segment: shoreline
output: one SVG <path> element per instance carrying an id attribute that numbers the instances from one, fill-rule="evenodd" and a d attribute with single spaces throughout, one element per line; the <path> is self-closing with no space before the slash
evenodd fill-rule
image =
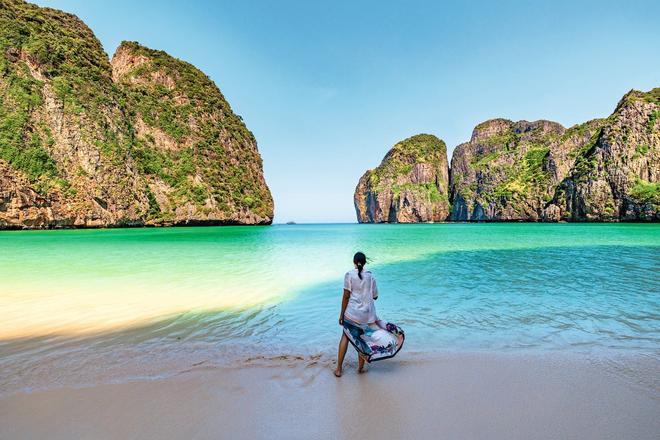
<path id="1" fill-rule="evenodd" d="M 45 227 L 34 227 L 23 225 L 0 225 L 0 232 L 11 231 L 51 231 L 96 230 L 135 229 L 170 229 L 191 227 L 198 228 L 245 226 L 249 227 L 280 226 L 333 225 L 434 225 L 457 224 L 660 224 L 660 220 L 629 219 L 603 220 L 557 220 L 559 221 L 518 219 L 496 220 L 466 220 L 427 222 L 351 222 L 329 223 L 318 222 L 311 223 L 299 222 L 291 224 L 266 222 L 256 223 L 248 223 L 217 221 L 193 221 L 169 224 L 138 224 L 116 225 L 101 225 L 97 226 L 91 225 L 57 225 Z"/>
<path id="2" fill-rule="evenodd" d="M 210 371 L 229 371 L 246 368 L 318 368 L 333 371 L 336 364 L 336 347 L 328 347 L 322 351 L 312 350 L 286 351 L 237 345 L 196 344 L 187 347 L 161 346 L 128 347 L 121 351 L 111 350 L 98 351 L 89 346 L 80 351 L 72 346 L 73 353 L 62 352 L 38 357 L 25 356 L 21 353 L 7 352 L 6 362 L 0 364 L 6 373 L 0 382 L 0 400 L 17 395 L 38 393 L 64 389 L 83 389 L 114 384 L 125 384 L 166 380 L 188 373 L 195 373 L 199 370 Z M 604 374 L 616 376 L 645 393 L 655 393 L 660 401 L 660 355 L 652 351 L 616 349 L 598 349 L 583 351 L 562 348 L 552 349 L 545 348 L 443 349 L 421 350 L 408 347 L 393 359 L 371 362 L 373 368 L 392 362 L 402 365 L 433 364 L 433 363 L 494 360 L 506 362 L 536 362 L 562 366 L 579 364 L 599 369 Z M 345 370 L 358 365 L 354 347 L 349 347 L 345 363 Z M 40 349 L 34 346 L 28 353 Z"/>
<path id="3" fill-rule="evenodd" d="M 271 226 L 273 222 L 245 223 L 231 221 L 199 220 L 194 221 L 183 222 L 168 224 L 149 224 L 145 223 L 125 224 L 87 225 L 55 225 L 43 227 L 34 227 L 23 225 L 6 224 L 0 225 L 0 232 L 5 231 L 45 231 L 68 230 L 93 230 L 116 229 L 138 229 L 169 228 L 196 227 L 202 228 L 207 227 L 244 226 Z"/>
<path id="4" fill-rule="evenodd" d="M 199 363 L 168 377 L 16 393 L 0 397 L 0 438 L 267 438 L 288 436 L 292 438 L 439 438 L 509 438 L 652 439 L 660 433 L 660 364 L 657 357 L 647 357 L 640 362 L 625 365 L 622 371 L 639 375 L 637 379 L 612 373 L 605 363 L 563 353 L 532 355 L 494 353 L 398 355 L 395 359 L 370 364 L 368 373 L 359 375 L 355 371 L 356 357 L 350 352 L 343 377 L 337 380 L 331 373 L 332 362 L 325 358 L 282 357 L 266 359 L 257 357 L 229 366 L 216 366 Z M 648 381 L 644 387 L 638 379 Z"/>

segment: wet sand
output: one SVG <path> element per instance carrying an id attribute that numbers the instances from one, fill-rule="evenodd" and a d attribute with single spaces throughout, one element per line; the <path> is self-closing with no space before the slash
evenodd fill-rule
<path id="1" fill-rule="evenodd" d="M 83 388 L 63 388 L 14 394 L 0 398 L 0 438 L 7 440 L 39 438 L 58 439 L 84 438 L 105 439 L 117 438 L 156 439 L 354 438 L 545 439 L 660 439 L 660 392 L 657 387 L 659 369 L 657 358 L 636 372 L 636 366 L 627 367 L 623 375 L 614 373 L 601 363 L 552 355 L 526 356 L 474 354 L 469 355 L 440 355 L 434 358 L 418 359 L 405 355 L 370 365 L 368 373 L 357 375 L 353 361 L 346 367 L 343 378 L 335 378 L 326 362 L 307 359 L 253 362 L 241 367 L 206 367 L 202 364 L 169 378 L 100 385 Z"/>

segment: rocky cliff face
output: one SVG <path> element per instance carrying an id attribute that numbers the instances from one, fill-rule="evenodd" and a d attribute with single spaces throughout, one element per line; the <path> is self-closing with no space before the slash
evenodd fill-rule
<path id="1" fill-rule="evenodd" d="M 544 217 L 548 220 L 590 221 L 595 220 L 660 221 L 660 87 L 646 93 L 631 91 L 622 98 L 614 112 L 605 122 L 592 139 L 580 148 L 570 173 L 562 181 L 544 212 Z"/>
<path id="2" fill-rule="evenodd" d="M 610 117 L 586 122 L 566 129 L 557 123 L 543 120 L 532 122 L 495 119 L 484 122 L 475 127 L 470 141 L 456 147 L 452 157 L 449 183 L 450 221 L 660 221 L 660 87 L 647 92 L 631 91 L 623 97 Z M 360 180 L 354 197 L 359 222 L 409 222 L 445 220 L 448 205 L 443 177 L 447 173 L 441 159 L 424 173 L 421 181 L 417 174 L 420 166 L 428 167 L 429 160 L 422 154 L 416 154 L 414 137 L 395 146 L 377 169 L 368 171 Z M 421 182 L 437 196 L 419 190 L 403 192 Z M 414 152 L 400 158 L 404 151 Z M 429 185 L 436 177 L 437 185 Z"/>
<path id="3" fill-rule="evenodd" d="M 157 221 L 193 222 L 212 221 L 236 223 L 270 223 L 274 203 L 262 174 L 262 163 L 253 134 L 247 129 L 240 117 L 234 114 L 218 88 L 207 76 L 193 66 L 170 56 L 164 52 L 149 49 L 132 42 L 123 42 L 112 58 L 113 79 L 125 94 L 132 124 L 135 130 L 133 154 L 138 170 L 147 182 L 147 194 L 153 206 L 148 219 Z"/>
<path id="4" fill-rule="evenodd" d="M 42 8 L 17 0 L 0 0 L 0 228 L 98 227 L 155 224 L 178 224 L 271 223 L 273 202 L 261 172 L 261 162 L 254 138 L 208 78 L 190 65 L 133 43 L 121 44 L 112 65 L 91 30 L 75 16 L 48 8 Z"/>
<path id="5" fill-rule="evenodd" d="M 141 212 L 147 209 L 148 201 L 141 189 L 134 162 L 130 156 L 131 132 L 121 101 L 121 95 L 112 82 L 110 65 L 98 41 L 88 27 L 74 16 L 18 1 L 3 0 L 0 4 L 0 156 L 2 175 L 0 206 L 11 207 L 7 211 L 0 210 L 0 227 L 100 226 L 111 224 L 131 224 L 139 221 Z"/>
<path id="6" fill-rule="evenodd" d="M 533 122 L 523 121 L 514 122 L 502 119 L 495 119 L 479 124 L 474 130 L 470 141 L 456 147 L 451 164 L 451 198 L 452 202 L 451 221 L 516 220 L 535 221 L 542 220 L 547 203 L 552 199 L 556 187 L 566 176 L 572 168 L 579 150 L 592 138 L 603 123 L 599 119 L 567 129 L 556 123 L 542 120 Z"/>
<path id="7" fill-rule="evenodd" d="M 470 142 L 458 146 L 453 154 L 450 181 L 452 207 L 451 220 L 460 221 L 618 221 L 660 221 L 660 190 L 659 186 L 660 160 L 660 129 L 656 120 L 660 118 L 660 88 L 646 93 L 632 91 L 624 97 L 609 118 L 589 121 L 566 130 L 558 124 L 546 121 L 529 122 L 498 119 L 484 122 L 476 127 Z"/>
<path id="8" fill-rule="evenodd" d="M 448 191 L 448 172 L 446 146 L 443 141 L 432 135 L 420 134 L 407 139 L 397 144 L 390 150 L 377 168 L 368 171 L 361 177 L 355 191 L 354 202 L 359 223 L 372 222 L 379 223 L 383 222 L 400 223 L 444 221 L 449 214 Z"/>

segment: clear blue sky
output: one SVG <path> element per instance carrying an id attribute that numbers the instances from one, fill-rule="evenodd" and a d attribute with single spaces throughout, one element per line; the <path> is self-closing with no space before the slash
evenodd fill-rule
<path id="1" fill-rule="evenodd" d="M 265 175 L 275 199 L 276 222 L 355 222 L 352 194 L 362 172 L 377 165 L 390 147 L 397 141 L 419 132 L 433 133 L 447 142 L 450 156 L 455 146 L 469 139 L 473 126 L 492 117 L 554 120 L 566 126 L 610 114 L 620 97 L 631 88 L 646 90 L 660 85 L 660 1 L 439 2 L 397 1 L 236 1 L 40 0 L 36 3 L 75 13 L 92 28 L 111 56 L 121 40 L 134 40 L 192 63 L 211 77 L 256 136 L 264 162 Z"/>

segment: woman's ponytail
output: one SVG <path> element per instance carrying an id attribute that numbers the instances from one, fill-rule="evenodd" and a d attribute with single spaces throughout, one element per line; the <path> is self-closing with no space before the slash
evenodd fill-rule
<path id="1" fill-rule="evenodd" d="M 366 263 L 366 258 L 365 254 L 361 252 L 357 252 L 354 256 L 353 261 L 356 266 L 358 270 L 358 275 L 361 280 L 362 278 L 362 273 L 364 266 Z"/>

